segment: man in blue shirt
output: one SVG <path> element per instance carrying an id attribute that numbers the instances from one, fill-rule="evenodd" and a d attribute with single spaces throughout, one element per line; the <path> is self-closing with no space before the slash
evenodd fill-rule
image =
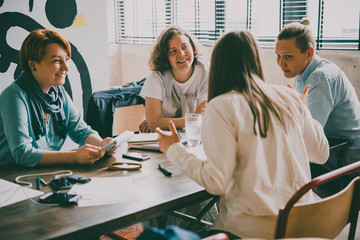
<path id="1" fill-rule="evenodd" d="M 329 138 L 353 140 L 352 146 L 346 149 L 342 160 L 344 165 L 350 164 L 360 159 L 360 106 L 358 98 L 354 89 L 349 80 L 341 69 L 333 63 L 327 60 L 320 58 L 315 52 L 315 42 L 310 30 L 306 25 L 310 22 L 306 19 L 302 19 L 302 23 L 293 23 L 285 26 L 278 36 L 275 51 L 277 55 L 277 61 L 287 79 L 295 77 L 295 81 L 293 87 L 299 92 L 306 103 L 314 119 L 318 120 L 322 125 L 327 138 Z M 323 166 L 312 166 L 312 171 L 313 177 L 340 167 L 335 156 L 331 156 Z"/>

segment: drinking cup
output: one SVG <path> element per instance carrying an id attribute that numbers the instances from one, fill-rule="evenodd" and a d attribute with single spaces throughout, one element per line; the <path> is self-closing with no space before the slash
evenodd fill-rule
<path id="1" fill-rule="evenodd" d="M 187 144 L 191 147 L 195 147 L 199 145 L 201 140 L 201 132 L 202 116 L 201 114 L 193 113 L 187 113 L 189 114 L 185 114 L 185 131 L 187 140 Z"/>

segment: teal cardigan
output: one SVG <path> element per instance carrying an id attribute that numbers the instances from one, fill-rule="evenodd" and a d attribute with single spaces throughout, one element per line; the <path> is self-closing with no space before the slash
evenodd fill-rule
<path id="1" fill-rule="evenodd" d="M 46 127 L 46 134 L 36 141 L 32 128 L 29 104 L 26 93 L 14 82 L 4 90 L 0 96 L 0 165 L 15 163 L 16 165 L 29 166 L 33 166 L 37 165 L 44 152 L 49 150 L 56 151 L 60 150 L 65 141 L 56 134 L 53 126 L 54 122 L 50 115 Z M 63 87 L 60 88 L 65 98 L 63 106 L 65 112 L 66 120 L 67 135 L 77 144 L 82 145 L 86 137 L 90 134 L 96 132 L 89 127 L 83 120 L 80 113 L 77 110 L 75 106 Z"/>

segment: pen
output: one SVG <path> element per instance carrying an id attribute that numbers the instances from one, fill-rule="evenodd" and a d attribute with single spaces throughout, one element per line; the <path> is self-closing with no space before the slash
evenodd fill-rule
<path id="1" fill-rule="evenodd" d="M 161 166 L 161 164 L 159 164 L 158 167 L 159 169 L 165 176 L 170 177 L 172 174 L 172 172 L 168 171 L 168 170 Z"/>
<path id="2" fill-rule="evenodd" d="M 38 176 L 37 181 L 37 189 L 40 190 L 41 188 L 41 180 L 40 176 Z"/>

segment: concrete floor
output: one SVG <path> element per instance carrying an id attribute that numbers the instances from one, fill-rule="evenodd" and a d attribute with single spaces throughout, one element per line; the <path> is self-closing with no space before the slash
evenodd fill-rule
<path id="1" fill-rule="evenodd" d="M 334 239 L 335 240 L 344 240 L 348 239 L 348 236 L 350 225 L 347 225 L 344 229 L 339 235 L 339 236 Z M 360 217 L 359 215 L 357 226 L 355 238 L 355 240 L 360 240 Z"/>

